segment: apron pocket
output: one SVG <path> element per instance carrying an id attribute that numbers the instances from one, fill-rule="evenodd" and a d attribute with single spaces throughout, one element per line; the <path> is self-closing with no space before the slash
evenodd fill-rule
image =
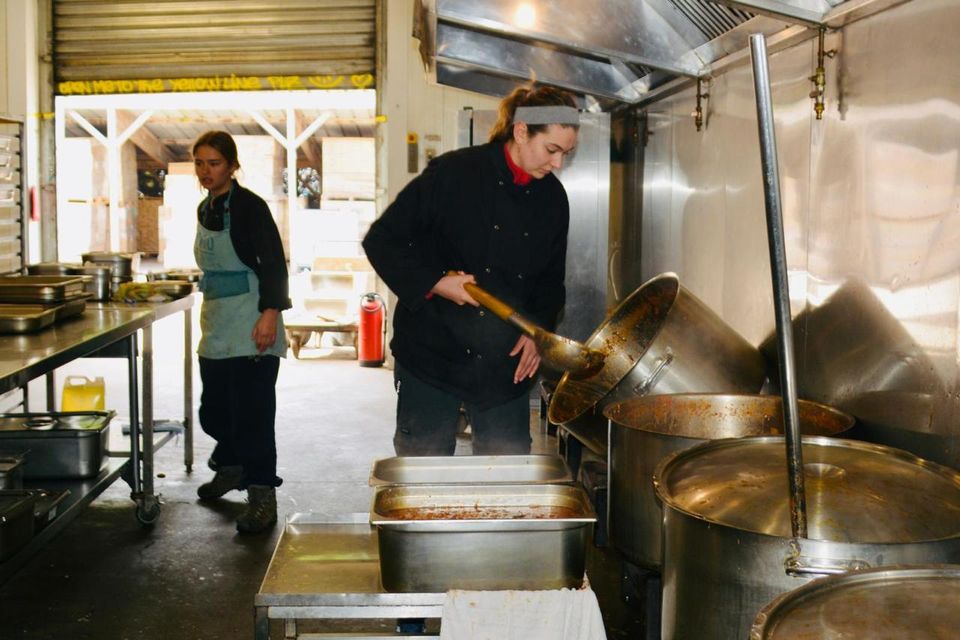
<path id="1" fill-rule="evenodd" d="M 198 286 L 199 290 L 203 293 L 206 299 L 216 299 L 241 295 L 249 292 L 248 271 L 208 271 L 203 273 Z"/>

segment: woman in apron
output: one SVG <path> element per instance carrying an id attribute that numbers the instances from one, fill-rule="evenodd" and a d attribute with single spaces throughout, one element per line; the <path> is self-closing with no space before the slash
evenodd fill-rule
<path id="1" fill-rule="evenodd" d="M 201 334 L 198 351 L 202 388 L 199 416 L 201 428 L 217 442 L 208 464 L 216 472 L 213 479 L 197 488 L 200 500 L 216 500 L 232 490 L 247 490 L 248 504 L 235 523 L 241 533 L 257 533 L 270 529 L 277 521 L 275 488 L 283 482 L 276 474 L 275 414 L 276 404 L 275 387 L 280 359 L 287 350 L 281 311 L 290 307 L 286 263 L 278 230 L 266 203 L 254 193 L 239 185 L 233 176 L 240 167 L 235 142 L 227 132 L 211 131 L 200 136 L 193 148 L 196 175 L 208 194 L 198 208 L 198 223 L 194 249 L 196 261 L 203 273 L 199 287 L 203 295 L 200 320 Z"/>

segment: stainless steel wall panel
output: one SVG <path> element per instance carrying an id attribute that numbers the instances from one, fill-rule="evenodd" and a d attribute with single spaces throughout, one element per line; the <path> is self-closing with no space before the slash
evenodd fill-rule
<path id="1" fill-rule="evenodd" d="M 960 335 L 960 75 L 956 65 L 960 50 L 954 27 L 960 23 L 960 4 L 950 0 L 911 1 L 855 22 L 827 36 L 827 47 L 840 51 L 827 65 L 826 113 L 820 122 L 814 118 L 808 78 L 816 65 L 815 43 L 808 41 L 770 56 L 792 305 L 795 318 L 799 392 L 801 396 L 843 408 L 861 418 L 860 436 L 906 448 L 937 461 L 960 468 Z M 644 277 L 675 270 L 684 284 L 755 345 L 771 340 L 774 325 L 751 70 L 740 66 L 712 80 L 704 130 L 698 134 L 690 117 L 696 95 L 691 88 L 647 107 L 651 134 L 645 150 L 642 256 L 624 256 L 624 262 L 640 260 Z M 904 42 L 920 44 L 905 52 Z"/>
<path id="2" fill-rule="evenodd" d="M 582 113 L 577 148 L 558 175 L 566 190 L 570 206 L 570 222 L 566 268 L 567 305 L 564 316 L 558 328 L 560 334 L 581 341 L 589 337 L 606 316 L 607 304 L 610 169 L 610 115 L 603 113 Z"/>

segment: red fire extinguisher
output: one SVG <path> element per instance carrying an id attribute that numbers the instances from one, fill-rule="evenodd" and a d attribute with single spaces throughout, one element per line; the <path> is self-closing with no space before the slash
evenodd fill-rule
<path id="1" fill-rule="evenodd" d="M 386 315 L 386 307 L 383 298 L 374 292 L 364 294 L 361 298 L 358 333 L 358 343 L 357 348 L 359 365 L 365 367 L 379 367 L 383 365 L 385 359 Z"/>

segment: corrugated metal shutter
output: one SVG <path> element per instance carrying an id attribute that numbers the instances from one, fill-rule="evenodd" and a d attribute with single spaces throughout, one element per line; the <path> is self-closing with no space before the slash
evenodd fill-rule
<path id="1" fill-rule="evenodd" d="M 153 0 L 148 2 L 131 0 L 54 0 L 54 52 L 57 81 L 138 80 L 207 77 L 282 76 L 323 77 L 375 74 L 376 0 Z"/>

